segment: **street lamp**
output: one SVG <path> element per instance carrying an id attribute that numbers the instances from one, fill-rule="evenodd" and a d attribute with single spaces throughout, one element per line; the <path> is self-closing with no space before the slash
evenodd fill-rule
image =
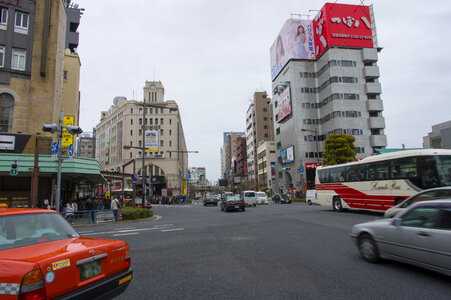
<path id="1" fill-rule="evenodd" d="M 60 210 L 61 183 L 62 155 L 62 143 L 63 129 L 66 128 L 67 132 L 73 135 L 80 134 L 84 131 L 78 126 L 74 126 L 70 125 L 66 126 L 63 126 L 64 118 L 64 112 L 61 111 L 59 121 L 59 125 L 54 124 L 44 124 L 42 129 L 44 132 L 48 132 L 53 133 L 58 132 L 58 152 L 57 156 L 58 160 L 57 185 L 56 195 L 55 199 L 56 211 Z"/>
<path id="2" fill-rule="evenodd" d="M 317 161 L 318 167 L 320 164 L 319 160 L 319 156 L 318 139 L 318 131 L 316 129 L 314 130 L 302 128 L 301 131 L 306 132 L 311 132 L 315 134 L 316 147 L 316 151 Z"/>

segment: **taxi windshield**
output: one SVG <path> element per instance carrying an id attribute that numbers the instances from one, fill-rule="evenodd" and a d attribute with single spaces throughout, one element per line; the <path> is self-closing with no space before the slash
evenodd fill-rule
<path id="1" fill-rule="evenodd" d="M 17 248 L 32 245 L 70 238 L 79 237 L 79 235 L 62 216 L 56 213 L 25 213 L 23 214 L 17 214 L 2 216 L 0 216 L 0 251 L 4 250 Z"/>

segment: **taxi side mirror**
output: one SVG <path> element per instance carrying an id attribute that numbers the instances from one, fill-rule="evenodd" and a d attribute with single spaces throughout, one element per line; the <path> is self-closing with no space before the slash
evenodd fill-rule
<path id="1" fill-rule="evenodd" d="M 392 225 L 393 225 L 397 227 L 399 227 L 401 224 L 401 219 L 399 218 L 394 218 L 392 221 Z"/>

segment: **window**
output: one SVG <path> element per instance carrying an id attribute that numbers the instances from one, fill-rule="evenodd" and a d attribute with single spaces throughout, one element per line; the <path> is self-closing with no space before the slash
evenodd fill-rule
<path id="1" fill-rule="evenodd" d="M 280 149 L 281 147 L 281 142 L 278 142 L 277 145 L 277 149 Z"/>
<path id="2" fill-rule="evenodd" d="M 133 119 L 129 120 L 131 121 L 131 125 L 133 125 Z"/>
<path id="3" fill-rule="evenodd" d="M 264 125 L 264 129 L 268 129 L 268 126 L 266 125 Z"/>
<path id="4" fill-rule="evenodd" d="M 370 180 L 382 180 L 389 179 L 389 166 L 388 162 L 381 162 L 379 163 L 371 163 L 367 165 L 367 179 Z"/>
<path id="5" fill-rule="evenodd" d="M 4 62 L 5 52 L 5 48 L 4 46 L 0 46 L 0 67 L 4 67 Z"/>
<path id="6" fill-rule="evenodd" d="M 164 123 L 163 118 L 161 118 L 160 121 L 160 125 L 163 125 Z"/>
<path id="7" fill-rule="evenodd" d="M 66 80 L 67 80 L 68 76 L 66 75 L 68 75 L 68 71 L 63 71 L 63 79 Z"/>
<path id="8" fill-rule="evenodd" d="M 280 133 L 280 127 L 276 129 L 276 135 L 279 135 Z"/>
<path id="9" fill-rule="evenodd" d="M 160 129 L 160 136 L 163 136 L 164 131 L 162 130 L 164 129 Z"/>
<path id="10" fill-rule="evenodd" d="M 402 217 L 401 226 L 416 227 L 431 228 L 434 224 L 434 220 L 438 210 L 437 208 L 429 207 L 419 207 L 414 209 L 406 214 Z"/>
<path id="11" fill-rule="evenodd" d="M 172 147 L 172 141 L 169 141 L 169 147 Z"/>
<path id="12" fill-rule="evenodd" d="M 24 71 L 25 69 L 26 56 L 26 52 L 22 50 L 18 50 L 14 49 L 12 51 L 12 63 L 11 68 L 15 70 L 19 70 Z"/>
<path id="13" fill-rule="evenodd" d="M 0 10 L 0 28 L 6 30 L 7 26 L 8 13 L 8 9 L 2 7 Z"/>
<path id="14" fill-rule="evenodd" d="M 149 114 L 153 114 L 153 109 L 151 107 L 149 110 Z"/>
<path id="15" fill-rule="evenodd" d="M 155 121 L 155 125 L 158 125 L 158 118 L 156 118 Z"/>
<path id="16" fill-rule="evenodd" d="M 263 108 L 263 112 L 267 112 L 267 108 Z"/>
<path id="17" fill-rule="evenodd" d="M 28 21 L 29 17 L 28 14 L 21 12 L 16 12 L 15 26 L 14 31 L 20 33 L 27 34 L 28 32 Z"/>
<path id="18" fill-rule="evenodd" d="M 171 137 L 172 133 L 172 130 L 169 130 L 169 134 Z"/>
<path id="19" fill-rule="evenodd" d="M 163 147 L 164 145 L 164 141 L 162 140 L 160 140 L 160 146 Z"/>
<path id="20" fill-rule="evenodd" d="M 130 130 L 130 136 L 133 136 L 133 130 Z"/>
<path id="21" fill-rule="evenodd" d="M 163 114 L 164 113 L 164 109 L 162 108 L 161 107 L 160 113 Z"/>
<path id="22" fill-rule="evenodd" d="M 12 95 L 6 93 L 2 93 L 1 95 L 0 93 L 0 132 L 12 132 L 12 125 L 14 106 L 14 99 Z"/>

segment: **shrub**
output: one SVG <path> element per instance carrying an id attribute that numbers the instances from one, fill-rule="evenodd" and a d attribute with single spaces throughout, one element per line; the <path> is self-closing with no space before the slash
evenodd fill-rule
<path id="1" fill-rule="evenodd" d="M 122 218 L 124 221 L 129 220 L 133 220 L 149 218 L 153 216 L 154 215 L 152 211 L 152 210 L 144 208 L 134 207 L 130 207 L 126 206 L 121 209 L 122 213 Z"/>

